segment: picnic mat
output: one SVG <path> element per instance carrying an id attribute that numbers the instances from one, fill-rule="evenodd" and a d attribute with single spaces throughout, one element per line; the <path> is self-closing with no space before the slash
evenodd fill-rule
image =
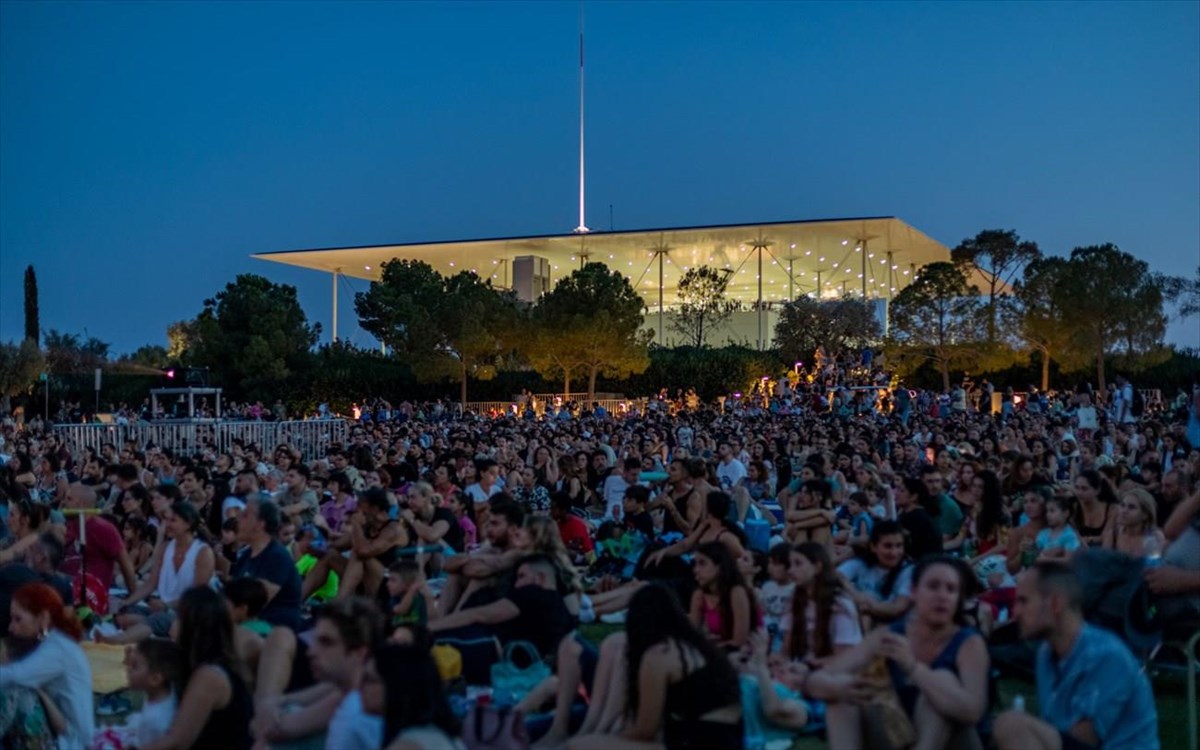
<path id="1" fill-rule="evenodd" d="M 120 645 L 102 644 L 84 641 L 80 643 L 89 662 L 92 673 L 93 692 L 97 694 L 108 694 L 125 689 L 128 685 L 124 663 L 125 647 Z"/>

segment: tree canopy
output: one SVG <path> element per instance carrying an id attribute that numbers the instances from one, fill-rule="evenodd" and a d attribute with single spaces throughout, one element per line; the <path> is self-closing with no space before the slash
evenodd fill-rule
<path id="1" fill-rule="evenodd" d="M 1148 363 L 1160 354 L 1167 321 L 1164 311 L 1166 279 L 1151 272 L 1148 264 L 1110 244 L 1075 248 L 1072 252 L 1065 271 L 1054 288 L 1055 302 L 1063 314 L 1061 322 L 1071 333 L 1071 342 L 1095 364 L 1099 389 L 1105 389 L 1105 355 L 1110 352 L 1122 354 L 1122 364 L 1133 368 Z"/>
<path id="2" fill-rule="evenodd" d="M 849 297 L 824 302 L 804 295 L 784 305 L 775 328 L 775 342 L 785 360 L 808 362 L 818 347 L 823 347 L 829 355 L 836 357 L 848 349 L 861 349 L 882 339 L 882 330 L 872 305 L 862 300 Z"/>
<path id="3" fill-rule="evenodd" d="M 40 318 L 38 288 L 36 274 L 32 265 L 28 265 L 25 271 L 24 278 L 24 317 L 25 339 L 34 341 L 35 345 L 40 342 Z"/>
<path id="4" fill-rule="evenodd" d="M 532 366 L 547 379 L 564 377 L 567 390 L 572 373 L 577 372 L 588 378 L 588 400 L 594 397 L 597 376 L 622 378 L 645 371 L 649 363 L 647 347 L 653 333 L 644 329 L 644 304 L 627 277 L 599 263 L 589 263 L 557 283 L 553 289 L 542 297 L 531 312 L 531 333 L 524 351 Z"/>
<path id="5" fill-rule="evenodd" d="M 19 344 L 9 342 L 0 344 L 0 411 L 9 411 L 9 399 L 27 391 L 37 379 L 44 365 L 43 355 L 36 342 L 31 339 L 26 339 Z"/>
<path id="6" fill-rule="evenodd" d="M 311 347 L 316 343 L 320 329 L 319 323 L 310 325 L 299 303 L 295 287 L 274 283 L 259 275 L 242 274 L 212 298 L 205 300 L 203 309 L 195 319 L 174 324 L 168 330 L 170 344 L 168 356 L 177 356 L 186 364 L 208 366 L 213 374 L 214 382 L 245 398 L 276 398 L 278 385 L 309 365 Z"/>
<path id="7" fill-rule="evenodd" d="M 686 344 L 698 348 L 707 346 L 709 337 L 723 326 L 737 308 L 737 303 L 725 297 L 731 273 L 707 266 L 698 266 L 685 272 L 678 285 L 678 308 L 674 311 L 669 323 L 671 330 L 682 336 Z"/>
<path id="8" fill-rule="evenodd" d="M 983 330 L 978 296 L 968 284 L 962 268 L 952 263 L 936 262 L 923 267 L 914 281 L 897 295 L 891 304 L 890 345 L 891 356 L 902 365 L 924 362 L 934 365 L 942 375 L 943 388 L 950 389 L 950 369 L 968 366 L 974 362 Z"/>
<path id="9" fill-rule="evenodd" d="M 1014 230 L 993 230 L 980 231 L 975 237 L 966 239 L 951 251 L 951 260 L 969 272 L 977 272 L 984 282 L 984 288 L 979 291 L 986 296 L 986 341 L 992 344 L 999 343 L 1003 300 L 1009 296 L 1012 287 L 1026 266 L 1041 257 L 1041 251 L 1035 242 L 1021 240 Z"/>
<path id="10" fill-rule="evenodd" d="M 362 328 L 376 336 L 398 355 L 407 358 L 418 378 L 428 382 L 450 377 L 456 377 L 461 383 L 460 397 L 465 403 L 468 378 L 489 379 L 495 375 L 497 364 L 504 355 L 516 347 L 520 336 L 519 311 L 514 293 L 497 290 L 474 273 L 463 271 L 450 278 L 443 277 L 425 262 L 396 259 L 382 265 L 380 280 L 372 282 L 368 291 L 355 295 L 355 307 Z"/>

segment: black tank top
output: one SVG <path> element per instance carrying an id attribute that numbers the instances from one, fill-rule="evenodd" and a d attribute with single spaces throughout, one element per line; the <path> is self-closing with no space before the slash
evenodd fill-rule
<path id="1" fill-rule="evenodd" d="M 222 666 L 215 665 L 224 672 L 231 685 L 231 697 L 226 706 L 211 713 L 201 733 L 194 743 L 192 748 L 218 748 L 222 750 L 249 750 L 252 745 L 250 727 L 253 711 L 253 703 L 252 698 L 242 678 L 233 671 Z"/>

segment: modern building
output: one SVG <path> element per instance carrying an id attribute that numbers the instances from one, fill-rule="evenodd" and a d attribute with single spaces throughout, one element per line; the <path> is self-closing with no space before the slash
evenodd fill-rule
<path id="1" fill-rule="evenodd" d="M 531 302 L 588 261 L 600 262 L 627 275 L 647 302 L 647 325 L 655 331 L 656 342 L 675 344 L 669 325 L 672 308 L 678 303 L 678 281 L 690 269 L 706 265 L 731 275 L 727 295 L 741 306 L 725 330 L 714 333 L 713 344 L 732 340 L 761 348 L 769 347 L 779 306 L 801 295 L 832 298 L 850 295 L 879 301 L 881 314 L 886 320 L 886 303 L 927 263 L 950 260 L 948 248 L 895 216 L 763 223 L 585 233 L 274 252 L 253 255 L 257 259 L 298 266 L 331 274 L 333 285 L 333 339 L 337 337 L 336 301 L 339 276 L 377 281 L 382 264 L 395 258 L 424 261 L 446 276 L 468 269 L 504 288 L 513 288 L 521 299 Z"/>

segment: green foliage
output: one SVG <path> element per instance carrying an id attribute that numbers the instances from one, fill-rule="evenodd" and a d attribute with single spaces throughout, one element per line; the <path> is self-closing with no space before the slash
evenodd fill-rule
<path id="1" fill-rule="evenodd" d="M 1031 355 L 1037 354 L 1041 365 L 1041 388 L 1045 391 L 1049 386 L 1051 361 L 1058 362 L 1060 369 L 1071 370 L 1083 366 L 1089 359 L 1080 356 L 1079 348 L 1074 344 L 1072 330 L 1063 324 L 1068 312 L 1061 307 L 1063 301 L 1057 290 L 1067 283 L 1071 268 L 1068 260 L 1060 257 L 1045 257 L 1032 262 L 1026 267 L 1023 280 L 1016 288 L 1016 297 L 1020 306 L 1011 319 Z"/>
<path id="2" fill-rule="evenodd" d="M 459 378 L 461 385 L 461 399 L 465 402 L 468 378 L 490 379 L 506 353 L 515 348 L 520 334 L 520 318 L 515 295 L 497 290 L 473 273 L 465 271 L 446 279 L 424 262 L 396 259 L 383 264 L 381 279 L 372 283 L 368 291 L 355 296 L 355 306 L 362 328 L 376 336 L 397 354 L 410 362 L 417 377 L 426 382 L 434 382 L 450 377 Z"/>
<path id="3" fill-rule="evenodd" d="M 678 284 L 678 307 L 672 314 L 669 325 L 671 330 L 679 334 L 687 344 L 700 348 L 708 346 L 708 338 L 725 324 L 737 308 L 737 303 L 725 297 L 731 273 L 705 265 L 687 270 Z"/>
<path id="4" fill-rule="evenodd" d="M 952 261 L 968 272 L 968 284 L 972 272 L 978 274 L 984 285 L 979 291 L 986 296 L 986 341 L 990 344 L 998 344 L 1004 330 L 1001 325 L 1003 314 L 1002 305 L 1005 298 L 1025 267 L 1043 255 L 1035 242 L 1021 240 L 1014 230 L 984 230 L 972 238 L 965 239 L 950 252 Z"/>
<path id="5" fill-rule="evenodd" d="M 950 370 L 971 366 L 976 363 L 985 327 L 983 323 L 978 296 L 968 284 L 964 271 L 953 263 L 939 262 L 925 266 L 914 281 L 897 295 L 891 305 L 889 360 L 902 372 L 913 371 L 926 362 L 935 366 L 942 375 L 943 388 L 948 389 L 950 384 Z"/>
<path id="6" fill-rule="evenodd" d="M 24 278 L 24 315 L 25 339 L 33 341 L 36 347 L 40 340 L 40 316 L 37 280 L 33 265 L 28 265 L 25 271 Z"/>
<path id="7" fill-rule="evenodd" d="M 845 297 L 839 300 L 824 301 L 802 296 L 784 305 L 775 328 L 775 343 L 785 360 L 809 362 L 817 348 L 823 346 L 827 354 L 836 357 L 844 351 L 861 349 L 882 339 L 882 330 L 871 304 L 855 298 Z"/>
<path id="8" fill-rule="evenodd" d="M 43 355 L 35 340 L 27 339 L 18 344 L 10 342 L 0 344 L 0 399 L 7 402 L 9 398 L 29 391 L 36 381 L 44 366 Z M 7 410 L 7 404 L 3 410 Z"/>
<path id="9" fill-rule="evenodd" d="M 301 413 L 315 413 L 318 404 L 325 402 L 336 412 L 349 413 L 353 402 L 375 397 L 384 397 L 396 405 L 405 398 L 412 398 L 426 394 L 416 392 L 417 384 L 412 369 L 404 359 L 374 350 L 361 348 L 342 342 L 320 346 L 314 354 L 311 369 L 296 375 L 288 385 L 285 400 L 290 408 Z"/>
<path id="10" fill-rule="evenodd" d="M 1122 355 L 1122 367 L 1133 368 L 1161 358 L 1161 343 L 1165 334 L 1167 318 L 1164 312 L 1166 280 L 1150 272 L 1148 264 L 1110 244 L 1077 248 L 1071 252 L 1067 269 L 1053 289 L 1056 304 L 1063 314 L 1061 322 L 1072 334 L 1071 340 L 1078 353 L 1093 359 L 1100 389 L 1105 389 L 1105 355 L 1111 352 Z"/>
<path id="11" fill-rule="evenodd" d="M 735 392 L 748 392 L 753 385 L 764 376 L 778 376 L 785 368 L 777 351 L 762 351 L 740 346 L 728 346 L 717 348 L 678 347 L 674 348 L 651 347 L 649 353 L 649 366 L 642 375 L 631 378 L 628 382 L 629 394 L 650 395 L 665 387 L 673 395 L 679 389 L 695 388 L 699 396 L 706 401 Z"/>
<path id="12" fill-rule="evenodd" d="M 1179 305 L 1178 311 L 1181 320 L 1200 315 L 1200 266 L 1198 266 L 1195 277 L 1191 278 L 1172 278 L 1164 280 L 1168 297 Z"/>
<path id="13" fill-rule="evenodd" d="M 172 325 L 168 330 L 170 344 L 167 354 L 188 364 L 209 367 L 215 384 L 225 388 L 230 398 L 265 399 L 276 397 L 279 384 L 310 366 L 310 350 L 317 340 L 320 328 L 317 324 L 309 325 L 292 286 L 276 284 L 258 275 L 242 274 L 214 297 L 205 301 L 203 310 L 195 319 Z"/>
<path id="14" fill-rule="evenodd" d="M 44 337 L 46 368 L 56 375 L 90 374 L 95 368 L 104 366 L 108 362 L 110 344 L 90 336 L 85 339 L 76 334 L 63 333 L 51 328 Z"/>
<path id="15" fill-rule="evenodd" d="M 644 305 L 628 278 L 600 263 L 589 263 L 557 283 L 554 288 L 540 299 L 530 315 L 526 343 L 522 348 L 535 370 L 548 379 L 562 377 L 568 387 L 572 373 L 577 372 L 588 379 L 588 399 L 594 397 L 597 377 L 624 378 L 645 371 L 649 364 L 647 348 L 652 333 L 644 330 Z"/>

